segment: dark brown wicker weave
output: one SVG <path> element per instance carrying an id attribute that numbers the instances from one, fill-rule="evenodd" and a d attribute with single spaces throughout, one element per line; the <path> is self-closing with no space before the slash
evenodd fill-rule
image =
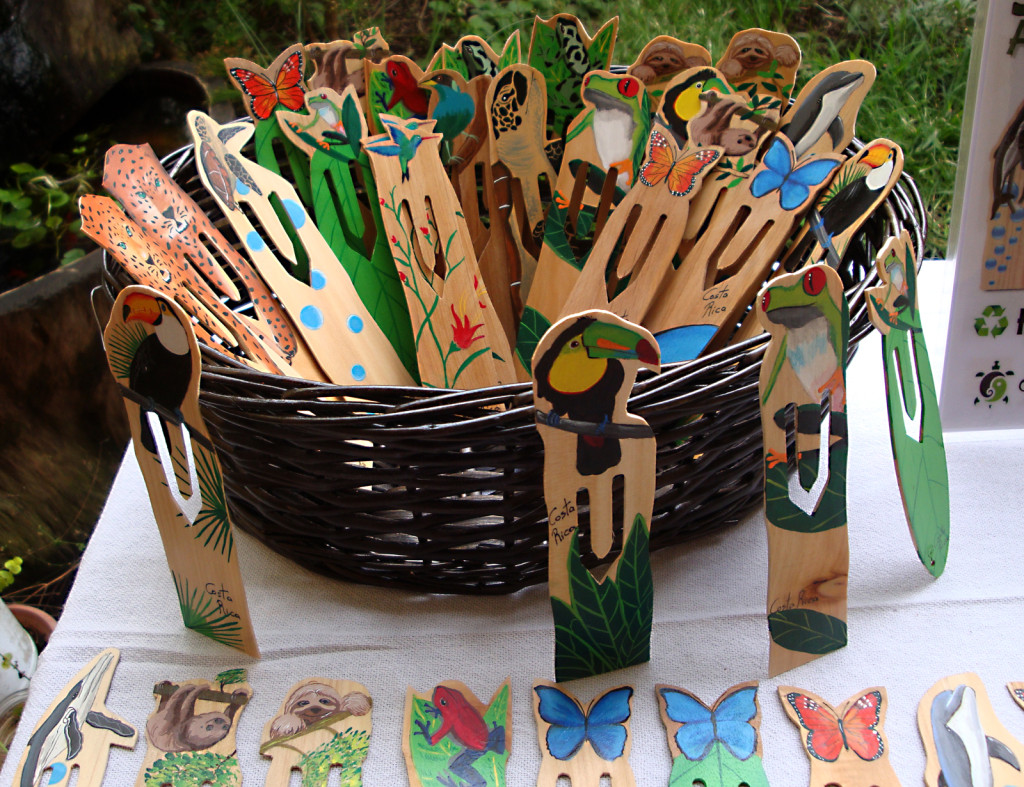
<path id="1" fill-rule="evenodd" d="M 271 548 L 314 571 L 340 579 L 436 593 L 502 594 L 546 580 L 547 519 L 542 490 L 542 445 L 534 424 L 531 389 L 527 383 L 473 391 L 334 386 L 254 372 L 213 349 L 205 348 L 200 402 L 222 463 L 233 521 Z M 657 487 L 652 525 L 652 548 L 657 549 L 723 529 L 760 504 L 763 484 L 761 434 L 757 396 L 759 368 L 767 342 L 759 337 L 692 362 L 669 365 L 661 374 L 641 376 L 634 388 L 628 409 L 648 420 L 658 438 Z M 887 237 L 907 227 L 922 258 L 926 213 L 913 180 L 905 174 L 891 196 L 863 228 L 847 253 L 841 270 L 851 309 L 851 351 L 870 329 L 862 290 L 874 281 L 873 257 Z M 231 240 L 233 234 L 197 177 L 191 147 L 169 156 L 164 165 Z M 131 280 L 108 261 L 106 286 L 111 297 Z M 349 395 L 361 401 L 339 401 Z"/>

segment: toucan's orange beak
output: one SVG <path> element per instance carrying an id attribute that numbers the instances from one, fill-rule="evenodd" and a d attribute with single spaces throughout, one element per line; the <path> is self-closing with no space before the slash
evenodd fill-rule
<path id="1" fill-rule="evenodd" d="M 123 321 L 127 323 L 132 320 L 140 320 L 153 325 L 160 316 L 161 312 L 157 300 L 151 296 L 143 293 L 136 292 L 126 296 L 123 307 Z"/>
<path id="2" fill-rule="evenodd" d="M 892 153 L 892 149 L 885 145 L 880 144 L 870 147 L 861 162 L 863 162 L 869 165 L 874 169 L 886 162 Z"/>

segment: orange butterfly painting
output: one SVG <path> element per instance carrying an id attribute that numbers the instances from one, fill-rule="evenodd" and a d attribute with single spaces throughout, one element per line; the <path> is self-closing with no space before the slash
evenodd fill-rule
<path id="1" fill-rule="evenodd" d="M 249 61 L 238 58 L 226 58 L 225 65 L 229 74 L 248 100 L 250 114 L 256 122 L 269 119 L 279 106 L 295 111 L 303 110 L 305 89 L 303 82 L 304 60 L 302 47 L 298 44 L 284 51 L 265 71 Z"/>
<path id="2" fill-rule="evenodd" d="M 849 749 L 861 759 L 867 761 L 877 760 L 882 756 L 884 749 L 883 739 L 879 730 L 881 717 L 882 696 L 879 690 L 870 690 L 852 702 L 842 715 L 830 706 L 800 691 L 792 691 L 785 694 L 785 699 L 793 708 L 800 726 L 806 731 L 806 749 L 814 757 L 826 762 L 835 762 L 844 749 Z"/>
<path id="3" fill-rule="evenodd" d="M 641 169 L 639 178 L 644 185 L 652 187 L 663 181 L 667 182 L 668 189 L 674 196 L 685 196 L 693 189 L 700 174 L 717 161 L 721 154 L 721 150 L 714 148 L 701 148 L 691 153 L 675 158 L 667 139 L 661 132 L 656 130 L 651 133 L 648 159 Z"/>

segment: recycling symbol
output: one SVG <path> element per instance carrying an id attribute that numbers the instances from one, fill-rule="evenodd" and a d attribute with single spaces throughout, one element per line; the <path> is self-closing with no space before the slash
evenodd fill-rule
<path id="1" fill-rule="evenodd" d="M 978 336 L 991 336 L 994 338 L 1002 334 L 1006 329 L 1008 325 L 1008 321 L 1005 315 L 1003 307 L 996 305 L 989 305 L 982 312 L 983 316 L 976 319 L 974 323 L 974 328 Z"/>

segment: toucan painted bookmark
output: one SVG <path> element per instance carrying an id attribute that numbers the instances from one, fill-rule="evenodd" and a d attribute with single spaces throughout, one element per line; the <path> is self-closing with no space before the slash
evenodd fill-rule
<path id="1" fill-rule="evenodd" d="M 609 312 L 592 311 L 569 316 L 555 323 L 539 342 L 533 357 L 534 393 L 537 427 L 544 444 L 544 492 L 548 515 L 549 588 L 555 625 L 555 674 L 558 681 L 585 677 L 648 661 L 653 613 L 653 591 L 649 553 L 649 534 L 655 486 L 656 440 L 645 420 L 625 409 L 639 367 L 660 371 L 659 350 L 650 332 Z M 618 556 L 595 576 L 582 560 L 591 552 L 598 562 L 610 556 L 616 527 L 621 525 L 622 539 Z M 613 485 L 621 479 L 623 502 L 621 524 L 614 521 Z M 581 539 L 580 512 L 585 504 L 590 514 Z"/>
<path id="2" fill-rule="evenodd" d="M 78 673 L 53 702 L 36 727 L 14 775 L 13 784 L 19 787 L 39 787 L 44 783 L 43 778 L 49 770 L 47 785 L 66 785 L 71 783 L 71 771 L 78 766 L 77 787 L 100 787 L 106 769 L 110 745 L 133 749 L 137 739 L 137 731 L 119 717 L 113 716 L 104 705 L 120 652 L 111 648 L 103 651 Z"/>
<path id="3" fill-rule="evenodd" d="M 771 340 L 762 363 L 759 385 L 765 461 L 765 513 L 768 532 L 769 566 L 767 609 L 771 639 L 769 669 L 772 677 L 847 644 L 846 612 L 849 559 L 846 507 L 847 432 L 845 372 L 849 339 L 849 312 L 839 273 L 826 265 L 816 265 L 772 279 L 762 291 L 754 307 Z M 787 449 L 787 435 L 795 432 L 795 457 Z M 828 415 L 822 420 L 827 396 Z"/>
<path id="4" fill-rule="evenodd" d="M 249 613 L 232 531 L 220 463 L 199 409 L 200 351 L 188 316 L 169 298 L 149 287 L 129 286 L 119 294 L 104 333 L 108 363 L 124 399 L 136 454 L 165 550 L 185 626 L 258 659 L 259 651 Z"/>
<path id="5" fill-rule="evenodd" d="M 869 318 L 882 334 L 882 348 L 891 438 L 898 479 L 908 524 L 921 562 L 933 576 L 941 576 L 947 560 L 950 520 L 947 466 L 938 403 L 918 307 L 916 261 L 910 234 L 905 229 L 898 238 L 891 238 L 876 257 L 876 266 L 882 285 L 866 290 Z"/>

